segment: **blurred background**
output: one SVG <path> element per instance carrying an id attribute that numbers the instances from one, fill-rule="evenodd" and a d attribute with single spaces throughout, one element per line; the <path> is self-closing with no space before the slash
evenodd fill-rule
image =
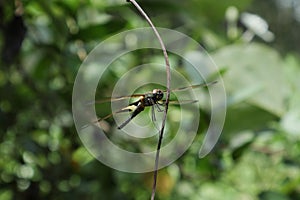
<path id="1" fill-rule="evenodd" d="M 159 172 L 157 199 L 180 199 L 193 200 L 202 199 L 285 200 L 300 199 L 300 103 L 300 36 L 300 0 L 229 0 L 225 1 L 211 0 L 164 0 L 139 0 L 140 4 L 149 15 L 156 26 L 177 30 L 188 35 L 204 46 L 219 67 L 226 87 L 228 108 L 224 129 L 216 148 L 204 159 L 198 159 L 198 150 L 209 121 L 203 120 L 194 143 L 188 151 L 177 161 Z M 77 71 L 89 52 L 100 42 L 112 35 L 129 29 L 149 26 L 133 6 L 124 0 L 62 0 L 0 0 L 0 44 L 1 48 L 0 91 L 0 200 L 21 199 L 133 199 L 142 200 L 150 198 L 153 174 L 133 174 L 116 171 L 104 165 L 92 157 L 83 146 L 74 127 L 72 115 L 72 90 Z M 131 57 L 132 63 L 141 63 L 152 59 L 152 53 L 137 52 Z M 112 73 L 107 75 L 106 87 L 101 92 L 108 93 L 112 87 L 111 83 L 118 80 L 118 74 Z M 129 146 L 141 145 L 133 142 Z M 203 116 L 210 116 L 204 111 Z"/>

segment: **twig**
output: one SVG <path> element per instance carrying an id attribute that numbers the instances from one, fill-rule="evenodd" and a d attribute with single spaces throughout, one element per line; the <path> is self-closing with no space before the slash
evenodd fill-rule
<path id="1" fill-rule="evenodd" d="M 170 65 L 168 56 L 165 45 L 164 44 L 157 30 L 150 19 L 147 15 L 135 0 L 127 0 L 127 2 L 131 2 L 138 10 L 143 16 L 147 21 L 153 30 L 160 43 L 164 56 L 166 66 L 167 84 L 166 98 L 164 114 L 162 122 L 162 126 L 160 132 L 157 148 L 155 160 L 154 174 L 153 181 L 153 185 L 152 189 L 151 200 L 154 200 L 156 191 L 158 169 L 160 152 L 163 136 L 166 120 L 170 95 L 170 86 L 171 78 L 170 69 Z"/>

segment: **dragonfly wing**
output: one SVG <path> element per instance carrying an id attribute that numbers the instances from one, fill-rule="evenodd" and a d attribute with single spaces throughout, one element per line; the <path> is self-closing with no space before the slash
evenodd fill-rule
<path id="1" fill-rule="evenodd" d="M 202 87 L 207 87 L 213 84 L 217 83 L 217 81 L 212 81 L 214 82 L 205 83 L 194 85 L 184 87 L 173 89 L 171 89 L 171 92 L 182 91 L 186 90 L 191 89 Z M 164 92 L 168 91 L 166 90 L 164 91 L 162 92 Z"/>
<path id="2" fill-rule="evenodd" d="M 87 105 L 92 105 L 96 103 L 100 104 L 101 103 L 112 102 L 126 99 L 133 98 L 143 97 L 146 95 L 144 94 L 135 94 L 126 96 L 112 97 L 106 97 L 100 100 L 98 100 L 87 102 Z"/>
<path id="3" fill-rule="evenodd" d="M 172 100 L 168 102 L 170 103 L 169 104 L 174 105 L 189 104 L 196 103 L 199 101 L 197 100 L 183 100 L 179 101 L 175 100 Z M 166 102 L 164 99 L 161 103 L 161 105 L 165 105 L 165 101 Z"/>

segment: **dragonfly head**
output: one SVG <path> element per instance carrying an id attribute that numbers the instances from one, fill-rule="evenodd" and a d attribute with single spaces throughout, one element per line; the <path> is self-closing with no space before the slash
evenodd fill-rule
<path id="1" fill-rule="evenodd" d="M 159 89 L 155 89 L 151 92 L 153 93 L 153 97 L 157 98 L 156 99 L 156 101 L 158 101 L 162 99 L 164 94 L 163 95 L 163 91 Z"/>

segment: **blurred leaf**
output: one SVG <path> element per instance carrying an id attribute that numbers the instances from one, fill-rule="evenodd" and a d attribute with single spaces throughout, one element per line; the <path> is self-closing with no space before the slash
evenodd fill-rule
<path id="1" fill-rule="evenodd" d="M 0 190 L 0 199 L 3 200 L 9 200 L 13 199 L 13 196 L 12 191 L 8 190 Z"/>
<path id="2" fill-rule="evenodd" d="M 224 77 L 225 86 L 230 98 L 230 96 L 242 95 L 243 96 L 242 100 L 266 110 L 275 115 L 281 116 L 285 113 L 286 107 L 285 102 L 291 92 L 283 71 L 283 63 L 278 53 L 269 47 L 256 43 L 247 45 L 240 44 L 228 46 L 219 50 L 212 55 L 217 64 L 224 66 L 228 66 L 227 72 Z M 229 102 L 232 104 L 239 103 L 237 102 Z"/>
<path id="3" fill-rule="evenodd" d="M 86 148 L 82 147 L 79 148 L 75 151 L 74 152 L 72 156 L 74 161 L 78 163 L 78 164 L 82 166 L 88 163 L 92 160 L 94 159 L 92 155 L 88 152 Z"/>
<path id="4" fill-rule="evenodd" d="M 230 146 L 232 150 L 232 156 L 233 160 L 239 159 L 243 154 L 243 153 L 247 151 L 254 140 L 254 133 L 249 131 L 245 131 L 237 134 L 232 138 L 230 142 Z"/>
<path id="5" fill-rule="evenodd" d="M 125 27 L 126 23 L 124 20 L 120 19 L 113 19 L 111 20 L 110 20 L 104 24 L 100 25 L 101 24 L 86 27 L 79 30 L 79 32 L 73 35 L 72 34 L 71 40 L 79 39 L 85 42 L 88 42 L 92 40 L 97 40 L 106 38 L 109 34 L 116 33 L 114 32 L 120 31 Z"/>
<path id="6" fill-rule="evenodd" d="M 287 200 L 291 199 L 277 192 L 267 191 L 268 192 L 264 192 L 259 195 L 259 200 Z"/>
<path id="7" fill-rule="evenodd" d="M 224 200 L 241 199 L 251 199 L 251 195 L 250 195 L 246 193 L 239 193 L 238 191 L 234 190 L 230 184 L 223 184 L 219 182 L 217 183 L 210 182 L 208 183 L 204 183 L 203 185 L 194 196 L 195 200 L 196 198 L 207 199 L 217 200 L 220 199 Z"/>
<path id="8" fill-rule="evenodd" d="M 300 139 L 300 106 L 299 102 L 300 100 L 300 83 L 299 79 L 300 73 L 299 67 L 300 65 L 299 57 L 297 60 L 297 57 L 292 55 L 288 55 L 285 60 L 285 66 L 286 64 L 285 73 L 286 75 L 289 83 L 291 87 L 292 92 L 288 100 L 288 107 L 287 111 L 283 117 L 282 118 L 280 124 L 284 130 L 288 133 L 289 133 L 296 138 Z"/>
<path id="9" fill-rule="evenodd" d="M 223 133 L 232 133 L 228 135 L 226 134 L 222 136 L 227 139 L 233 137 L 233 135 L 231 134 L 244 130 L 258 130 L 266 128 L 271 121 L 278 119 L 277 117 L 272 114 L 261 109 L 255 106 L 252 106 L 248 104 L 244 103 L 240 103 L 227 109 L 227 114 L 223 131 L 225 132 Z"/>

